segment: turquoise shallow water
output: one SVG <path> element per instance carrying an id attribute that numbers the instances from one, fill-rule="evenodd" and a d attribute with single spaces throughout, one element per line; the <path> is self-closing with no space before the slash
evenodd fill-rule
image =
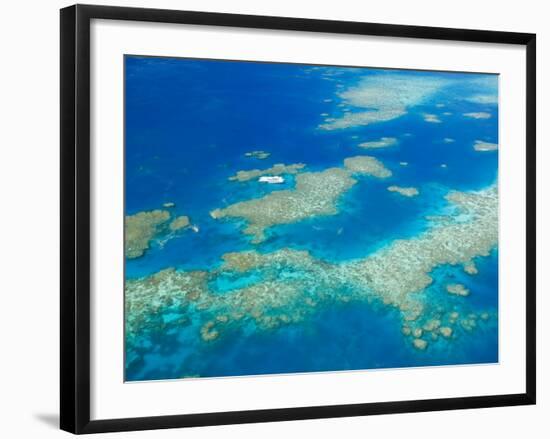
<path id="1" fill-rule="evenodd" d="M 409 104 L 405 115 L 383 122 L 334 130 L 318 129 L 327 117 L 340 118 L 347 112 L 365 111 L 347 103 L 340 93 L 358 86 L 363 79 L 388 74 L 385 70 L 316 68 L 299 65 L 226 62 L 140 57 L 126 57 L 126 215 L 157 209 L 165 202 L 174 202 L 173 215 L 188 215 L 199 230 L 155 238 L 144 256 L 126 261 L 126 278 L 135 280 L 171 266 L 181 270 L 211 270 L 220 266 L 222 254 L 252 249 L 265 253 L 287 248 L 309 251 L 315 257 L 335 264 L 365 257 L 399 239 L 413 239 L 433 225 L 425 216 L 444 214 L 448 206 L 443 196 L 451 190 L 481 190 L 497 181 L 498 152 L 476 152 L 472 146 L 476 140 L 498 143 L 498 106 L 464 98 L 496 94 L 496 76 L 404 71 L 389 72 L 406 81 L 443 81 L 443 86 Z M 211 344 L 197 338 L 201 323 L 192 321 L 168 332 L 144 333 L 139 356 L 131 347 L 126 351 L 128 380 L 166 379 L 187 376 L 221 376 L 498 362 L 498 251 L 491 254 L 476 261 L 480 273 L 472 277 L 464 273 L 461 267 L 440 266 L 432 274 L 434 281 L 424 292 L 432 306 L 454 307 L 462 313 L 491 313 L 491 319 L 477 323 L 475 331 L 459 331 L 453 341 L 439 340 L 420 353 L 402 336 L 399 312 L 379 303 L 355 302 L 322 306 L 302 322 L 262 332 L 250 324 L 235 328 Z M 245 200 L 259 198 L 273 191 L 294 188 L 295 177 L 286 175 L 284 185 L 230 182 L 227 178 L 240 170 L 267 168 L 277 163 L 305 163 L 307 172 L 342 166 L 344 158 L 359 155 L 376 156 L 394 174 L 389 181 L 366 176 L 357 177 L 358 183 L 338 199 L 338 215 L 313 217 L 300 222 L 269 228 L 266 241 L 255 245 L 242 232 L 243 220 L 216 221 L 209 215 L 212 210 Z M 227 294 L 262 280 L 261 272 L 240 276 L 221 276 L 209 285 L 218 294 Z M 394 136 L 399 144 L 388 148 L 364 150 L 357 143 Z M 451 282 L 464 284 L 472 293 L 467 297 L 454 297 L 444 292 L 444 285 Z M 419 197 L 408 198 L 386 190 L 389 184 L 420 189 Z M 245 157 L 244 153 L 254 150 L 268 150 L 272 155 L 264 161 Z M 488 119 L 465 117 L 464 113 L 491 113 Z M 424 120 L 426 114 L 436 114 L 441 122 L 432 124 Z M 165 321 L 175 318 L 166 310 Z"/>

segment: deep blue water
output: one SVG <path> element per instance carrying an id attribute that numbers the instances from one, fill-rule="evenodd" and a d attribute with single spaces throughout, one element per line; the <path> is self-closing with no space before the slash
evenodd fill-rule
<path id="1" fill-rule="evenodd" d="M 254 249 L 267 253 L 284 247 L 308 250 L 317 258 L 335 262 L 364 257 L 397 238 L 413 238 L 429 226 L 425 216 L 439 213 L 447 206 L 443 196 L 450 190 L 478 190 L 496 182 L 499 153 L 475 151 L 472 146 L 475 140 L 498 143 L 498 106 L 473 102 L 464 97 L 496 93 L 496 76 L 429 72 L 396 71 L 388 73 L 404 78 L 453 81 L 407 108 L 407 114 L 389 121 L 331 131 L 318 129 L 327 114 L 338 119 L 343 113 L 342 100 L 337 94 L 358 85 L 363 79 L 389 72 L 372 69 L 321 68 L 299 65 L 139 57 L 129 56 L 125 58 L 126 176 L 126 215 L 161 208 L 164 202 L 175 202 L 174 214 L 187 214 L 201 231 L 182 233 L 164 242 L 154 241 L 143 257 L 126 261 L 126 277 L 135 279 L 169 267 L 207 270 L 218 266 L 223 253 Z M 156 337 L 157 345 L 139 366 L 127 368 L 127 379 L 161 379 L 188 375 L 217 376 L 489 362 L 498 361 L 498 326 L 495 320 L 479 326 L 473 335 L 465 334 L 452 343 L 438 342 L 419 355 L 402 336 L 398 313 L 369 303 L 353 303 L 322 308 L 305 322 L 272 331 L 237 330 L 210 346 L 191 341 L 188 327 L 175 337 Z M 358 176 L 358 183 L 339 200 L 340 214 L 269 228 L 266 241 L 254 246 L 242 232 L 242 221 L 213 221 L 208 212 L 236 202 L 259 197 L 271 191 L 293 187 L 294 178 L 287 176 L 284 186 L 226 181 L 239 170 L 268 168 L 276 163 L 305 163 L 309 172 L 342 165 L 344 158 L 359 155 L 373 155 L 382 161 L 394 174 L 390 181 Z M 498 312 L 498 256 L 496 252 L 478 261 L 480 272 L 476 277 L 463 274 L 460 267 L 440 267 L 433 274 L 435 282 L 426 293 L 437 303 L 437 285 L 449 278 L 465 284 L 472 292 L 461 307 Z M 385 137 L 397 137 L 398 146 L 368 151 L 357 147 L 358 143 Z M 389 184 L 418 187 L 421 195 L 410 199 L 387 191 Z M 272 154 L 267 160 L 244 158 L 245 152 L 262 149 Z M 490 119 L 472 119 L 462 114 L 473 112 L 490 112 Z M 436 114 L 442 123 L 424 122 L 424 113 Z M 348 105 L 352 112 L 361 110 Z"/>

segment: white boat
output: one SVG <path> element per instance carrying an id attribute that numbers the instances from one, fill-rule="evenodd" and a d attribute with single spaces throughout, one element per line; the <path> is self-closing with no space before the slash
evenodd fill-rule
<path id="1" fill-rule="evenodd" d="M 276 184 L 284 183 L 284 178 L 280 176 L 261 176 L 258 181 L 263 183 Z"/>

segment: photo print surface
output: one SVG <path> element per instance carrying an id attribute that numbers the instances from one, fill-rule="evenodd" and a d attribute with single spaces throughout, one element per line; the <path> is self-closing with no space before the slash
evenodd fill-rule
<path id="1" fill-rule="evenodd" d="M 137 381 L 492 363 L 498 362 L 498 74 L 488 74 L 137 56 L 125 55 L 125 243 L 125 380 Z"/>

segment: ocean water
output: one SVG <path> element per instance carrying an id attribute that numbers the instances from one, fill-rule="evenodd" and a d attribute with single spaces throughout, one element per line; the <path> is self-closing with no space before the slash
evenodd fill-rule
<path id="1" fill-rule="evenodd" d="M 497 75 L 354 68 L 319 67 L 306 65 L 126 56 L 125 61 L 125 199 L 127 216 L 163 208 L 163 203 L 173 202 L 172 216 L 187 215 L 198 230 L 154 236 L 142 257 L 126 260 L 126 280 L 141 280 L 169 267 L 182 271 L 219 269 L 225 253 L 254 250 L 266 254 L 282 249 L 306 250 L 315 258 L 335 265 L 367 257 L 398 239 L 414 239 L 434 226 L 429 216 L 448 214 L 449 205 L 444 196 L 450 191 L 479 191 L 497 183 L 498 151 L 476 151 L 475 141 L 498 144 Z M 152 380 L 193 376 L 208 377 L 441 365 L 489 363 L 498 361 L 498 249 L 489 254 L 475 259 L 479 274 L 467 275 L 460 266 L 439 266 L 430 274 L 434 282 L 422 292 L 429 307 L 440 307 L 465 314 L 490 315 L 487 320 L 478 318 L 474 329 L 457 326 L 452 339 L 431 340 L 427 350 L 417 350 L 403 334 L 400 311 L 377 301 L 352 301 L 348 303 L 322 303 L 303 320 L 266 331 L 249 322 L 231 326 L 222 336 L 210 343 L 198 336 L 203 322 L 189 311 L 188 323 L 137 335 L 143 349 L 135 349 L 133 343 L 126 343 L 126 380 Z M 363 155 L 377 157 L 393 174 L 389 180 L 358 174 L 356 184 L 337 199 L 337 215 L 313 216 L 298 222 L 269 227 L 264 242 L 254 243 L 242 232 L 246 219 L 213 219 L 209 212 L 246 200 L 259 199 L 273 191 L 294 190 L 296 176 L 287 174 L 283 185 L 228 181 L 238 170 L 265 169 L 279 163 L 305 163 L 307 173 L 342 166 L 345 158 Z M 216 294 L 228 294 L 261 281 L 261 274 L 253 272 L 236 277 L 222 273 L 208 284 Z M 349 122 L 346 115 L 375 111 L 379 107 L 402 112 L 399 116 L 366 124 Z M 398 144 L 386 148 L 362 149 L 359 143 L 393 137 Z M 456 297 L 444 292 L 447 283 L 460 283 L 472 292 L 468 297 Z M 411 198 L 387 191 L 389 185 L 418 188 L 420 195 Z M 272 155 L 262 160 L 244 156 L 254 150 L 268 151 Z M 166 323 L 171 320 L 170 309 L 162 310 Z M 343 120 L 345 127 L 332 127 Z"/>

